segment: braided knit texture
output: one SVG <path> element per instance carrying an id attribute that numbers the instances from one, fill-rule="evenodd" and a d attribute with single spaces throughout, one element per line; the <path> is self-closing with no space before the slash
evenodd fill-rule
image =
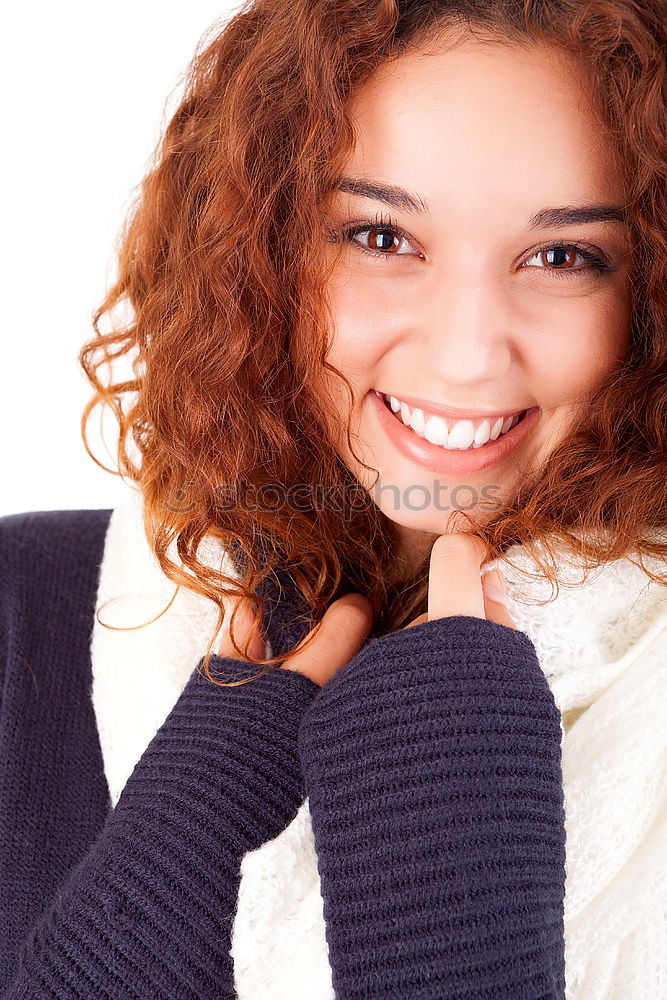
<path id="1" fill-rule="evenodd" d="M 551 1000 L 564 996 L 563 905 L 565 870 L 564 808 L 560 760 L 561 718 L 529 637 L 522 632 L 483 619 L 455 616 L 427 622 L 373 640 L 318 693 L 299 730 L 299 744 L 317 852 L 329 952 L 334 955 L 333 980 L 337 1000 L 412 998 Z"/>
<path id="2" fill-rule="evenodd" d="M 199 662 L 171 713 L 139 760 L 94 845 L 58 891 L 56 897 L 25 939 L 17 972 L 2 1000 L 87 1000 L 94 997 L 122 1000 L 215 1000 L 234 997 L 233 968 L 229 952 L 232 922 L 237 898 L 242 855 L 280 832 L 294 817 L 304 795 L 297 750 L 297 725 L 319 687 L 300 673 L 275 670 L 247 685 L 220 688 L 200 673 Z M 257 673 L 253 664 L 213 656 L 214 676 L 220 669 L 230 681 Z"/>

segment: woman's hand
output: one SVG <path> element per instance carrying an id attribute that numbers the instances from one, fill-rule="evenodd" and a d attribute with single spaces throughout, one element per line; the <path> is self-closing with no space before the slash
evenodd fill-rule
<path id="1" fill-rule="evenodd" d="M 480 539 L 468 533 L 456 532 L 439 536 L 432 546 L 429 568 L 428 612 L 415 618 L 405 628 L 430 620 L 456 615 L 468 615 L 483 618 L 512 628 L 516 628 L 505 606 L 486 591 L 489 584 L 504 593 L 504 579 L 497 569 L 481 576 L 481 566 L 490 553 Z M 373 616 L 370 601 L 362 594 L 351 592 L 333 602 L 327 610 L 319 626 L 319 633 L 307 650 L 302 648 L 316 628 L 304 637 L 291 655 L 285 659 L 279 668 L 300 672 L 320 686 L 324 685 L 359 652 L 372 626 Z M 248 603 L 242 600 L 236 612 L 235 633 L 243 650 L 256 659 L 265 656 L 265 640 L 259 632 L 251 639 L 249 650 L 247 645 L 253 618 Z M 221 657 L 239 659 L 239 654 L 234 648 L 226 631 L 218 651 Z"/>
<path id="2" fill-rule="evenodd" d="M 324 686 L 338 671 L 356 656 L 364 642 L 372 626 L 373 616 L 371 603 L 363 594 L 351 592 L 333 602 L 326 611 L 319 625 L 318 634 L 308 649 L 302 650 L 303 646 L 318 625 L 302 639 L 292 654 L 281 663 L 280 668 L 299 672 L 320 686 Z M 247 643 L 253 619 L 248 603 L 242 600 L 237 610 L 234 625 L 234 632 L 240 647 L 255 658 L 263 658 L 265 654 L 265 641 L 259 632 L 251 639 L 249 650 Z M 229 633 L 225 632 L 218 655 L 238 660 L 239 654 L 233 649 Z"/>
<path id="3" fill-rule="evenodd" d="M 410 622 L 405 628 L 435 619 L 456 615 L 465 615 L 479 617 L 516 629 L 506 606 L 494 597 L 492 587 L 499 591 L 498 597 L 505 592 L 504 578 L 497 568 L 481 576 L 481 568 L 489 554 L 487 546 L 476 536 L 461 531 L 438 536 L 432 547 L 429 568 L 428 611 Z"/>

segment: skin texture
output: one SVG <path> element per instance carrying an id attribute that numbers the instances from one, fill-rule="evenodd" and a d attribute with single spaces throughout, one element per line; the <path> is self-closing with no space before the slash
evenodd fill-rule
<path id="1" fill-rule="evenodd" d="M 349 454 L 342 431 L 350 402 L 341 381 L 325 372 L 322 390 L 339 425 L 338 452 L 386 515 L 400 526 L 401 547 L 397 557 L 409 562 L 424 553 L 447 528 L 451 515 L 431 503 L 421 511 L 423 492 L 411 508 L 382 486 L 394 484 L 401 499 L 414 483 L 447 505 L 457 484 L 467 484 L 457 505 L 479 516 L 484 487 L 502 502 L 537 468 L 574 422 L 575 407 L 623 358 L 631 341 L 630 230 L 622 223 L 608 221 L 528 229 L 529 216 L 544 208 L 598 204 L 622 205 L 623 194 L 614 152 L 588 103 L 585 83 L 576 64 L 555 50 L 484 42 L 464 35 L 386 63 L 355 97 L 352 108 L 358 139 L 342 174 L 405 187 L 427 202 L 431 213 L 422 216 L 350 193 L 336 192 L 331 201 L 328 233 L 343 233 L 346 223 L 369 220 L 368 229 L 345 241 L 327 288 L 333 327 L 328 359 L 353 384 L 352 439 L 361 458 L 380 472 L 379 486 L 372 490 L 374 476 Z M 368 393 L 373 388 L 397 396 L 415 396 L 460 409 L 511 412 L 538 405 L 542 409 L 534 429 L 505 460 L 481 471 L 457 477 L 437 476 L 400 454 L 377 421 Z M 574 249 L 558 273 L 553 253 L 538 251 L 551 241 L 577 242 L 604 254 L 614 271 L 598 275 Z M 377 213 L 390 217 L 407 233 L 379 258 L 363 251 L 388 247 L 387 223 L 375 223 Z M 340 247 L 328 236 L 328 253 Z"/>

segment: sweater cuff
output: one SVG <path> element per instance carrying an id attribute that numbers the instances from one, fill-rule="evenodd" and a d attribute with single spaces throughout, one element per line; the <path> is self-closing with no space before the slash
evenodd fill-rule
<path id="1" fill-rule="evenodd" d="M 193 814 L 200 813 L 203 805 L 213 813 L 216 803 L 225 803 L 219 836 L 225 828 L 234 839 L 235 853 L 252 850 L 279 833 L 292 818 L 296 804 L 306 797 L 298 753 L 298 728 L 306 711 L 321 687 L 298 672 L 272 667 L 261 677 L 262 666 L 213 654 L 209 666 L 212 677 L 227 686 L 212 682 L 204 673 L 204 656 L 199 660 L 184 689 L 162 727 L 157 731 L 123 790 L 114 812 L 120 815 L 150 799 L 162 798 L 164 810 L 168 811 L 172 783 L 180 812 L 188 799 Z M 243 783 L 244 793 L 230 797 L 230 789 Z"/>
<path id="2" fill-rule="evenodd" d="M 448 700 L 459 690 L 470 696 L 472 681 L 474 695 L 484 698 L 485 692 L 496 698 L 524 701 L 528 692 L 531 703 L 538 701 L 541 719 L 557 723 L 560 732 L 561 715 L 541 666 L 533 643 L 526 632 L 475 616 L 454 615 L 428 621 L 369 640 L 353 660 L 340 670 L 326 686 L 327 701 L 335 718 L 334 702 L 339 698 L 346 702 L 350 699 L 389 693 L 392 688 L 410 698 L 415 686 L 415 671 L 420 670 L 417 680 L 421 700 L 427 700 L 445 682 Z M 316 700 L 320 704 L 324 698 L 321 693 Z"/>
<path id="3" fill-rule="evenodd" d="M 299 728 L 299 746 L 318 858 L 334 990 L 339 1000 L 396 1000 L 417 996 L 430 1000 L 468 996 L 524 1000 L 562 1000 L 564 993 L 563 905 L 565 870 L 564 804 L 560 760 L 560 715 L 529 636 L 519 630 L 472 616 L 457 615 L 429 621 L 372 639 L 320 692 Z"/>

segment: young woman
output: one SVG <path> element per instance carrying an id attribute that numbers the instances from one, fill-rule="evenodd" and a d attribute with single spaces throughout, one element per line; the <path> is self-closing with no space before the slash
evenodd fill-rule
<path id="1" fill-rule="evenodd" d="M 667 336 L 667 16 L 656 0 L 284 2 L 254 0 L 199 51 L 121 244 L 119 278 L 95 317 L 95 336 L 81 354 L 95 402 L 112 406 L 120 425 L 119 470 L 136 484 L 131 500 L 113 510 L 30 512 L 1 518 L 3 703 L 0 727 L 1 997 L 298 998 L 653 998 L 667 994 L 667 591 Z M 124 354 L 133 357 L 133 379 L 102 378 Z M 125 601 L 114 624 L 104 613 Z"/>

